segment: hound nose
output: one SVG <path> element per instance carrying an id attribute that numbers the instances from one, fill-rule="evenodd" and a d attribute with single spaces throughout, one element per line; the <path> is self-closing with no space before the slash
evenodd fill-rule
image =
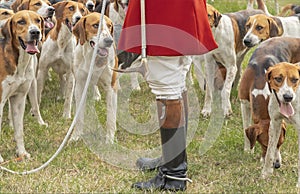
<path id="1" fill-rule="evenodd" d="M 75 19 L 75 23 L 76 23 L 82 18 L 80 16 L 76 16 Z"/>
<path id="2" fill-rule="evenodd" d="M 32 39 L 39 39 L 40 38 L 40 34 L 41 34 L 39 30 L 30 30 L 29 32 L 31 36 Z"/>
<path id="3" fill-rule="evenodd" d="M 246 38 L 243 40 L 245 46 L 250 47 L 252 47 L 250 39 Z"/>
<path id="4" fill-rule="evenodd" d="M 112 45 L 113 41 L 113 39 L 109 38 L 105 38 L 104 41 L 106 46 L 108 47 Z"/>
<path id="5" fill-rule="evenodd" d="M 93 11 L 94 7 L 94 4 L 89 4 L 88 3 L 87 8 L 89 11 Z"/>
<path id="6" fill-rule="evenodd" d="M 291 102 L 293 98 L 293 96 L 289 94 L 284 94 L 283 97 L 286 103 L 287 102 Z"/>
<path id="7" fill-rule="evenodd" d="M 53 13 L 55 10 L 55 8 L 51 6 L 49 7 L 48 8 L 49 13 Z"/>

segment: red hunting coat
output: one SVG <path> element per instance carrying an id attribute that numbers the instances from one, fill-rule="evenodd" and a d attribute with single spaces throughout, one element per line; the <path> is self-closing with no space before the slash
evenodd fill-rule
<path id="1" fill-rule="evenodd" d="M 214 39 L 208 22 L 208 18 L 206 8 L 206 0 L 145 0 L 146 30 L 147 55 L 154 56 L 171 56 L 194 55 L 201 55 L 218 47 Z M 140 0 L 130 0 L 128 9 L 121 34 L 118 46 L 118 50 L 124 50 L 135 53 L 141 53 L 141 29 L 140 25 L 141 21 L 140 10 Z"/>

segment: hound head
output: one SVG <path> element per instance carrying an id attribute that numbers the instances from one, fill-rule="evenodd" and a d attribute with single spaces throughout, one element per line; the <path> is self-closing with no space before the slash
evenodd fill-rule
<path id="1" fill-rule="evenodd" d="M 280 28 L 277 23 L 272 17 L 262 14 L 258 14 L 256 15 L 250 16 L 247 21 L 246 24 L 245 28 L 247 32 L 243 40 L 244 45 L 250 48 L 258 44 L 263 41 L 268 39 L 272 37 L 281 36 L 283 32 Z"/>
<path id="2" fill-rule="evenodd" d="M 16 0 L 11 6 L 15 13 L 16 12 L 22 10 L 30 10 L 35 12 L 42 16 L 44 19 L 45 28 L 50 29 L 54 27 L 53 17 L 55 10 L 55 9 L 50 3 L 48 0 Z"/>
<path id="3" fill-rule="evenodd" d="M 86 7 L 90 12 L 94 11 L 96 3 L 96 0 L 74 0 L 74 1 L 84 4 Z"/>
<path id="4" fill-rule="evenodd" d="M 216 27 L 217 27 L 222 16 L 220 12 L 213 7 L 212 5 L 208 4 L 207 5 L 207 11 L 209 23 L 211 28 Z"/>
<path id="5" fill-rule="evenodd" d="M 73 32 L 77 39 L 80 43 L 82 45 L 86 43 L 87 43 L 93 48 L 93 50 L 96 45 L 97 41 L 97 33 L 98 31 L 101 14 L 96 12 L 94 12 L 84 16 L 83 16 L 75 26 Z M 104 16 L 103 26 L 102 29 L 98 43 L 97 54 L 101 57 L 107 57 L 108 53 L 108 48 L 112 46 L 113 42 L 112 33 L 113 35 L 113 23 L 108 17 Z"/>
<path id="6" fill-rule="evenodd" d="M 12 10 L 8 9 L 0 8 L 0 28 L 7 20 L 7 19 L 11 17 L 14 13 Z"/>
<path id="7" fill-rule="evenodd" d="M 10 18 L 7 21 L 4 25 L 2 29 L 2 34 L 5 40 L 11 42 L 14 48 L 22 49 L 29 54 L 34 54 L 39 52 L 38 45 L 39 42 L 43 40 L 44 30 L 44 22 L 42 17 L 38 14 L 32 11 L 24 10 L 25 11 L 20 11 L 16 13 Z"/>
<path id="8" fill-rule="evenodd" d="M 85 6 L 81 3 L 76 2 L 72 1 L 62 1 L 53 5 L 56 11 L 55 10 L 56 15 L 57 23 L 66 25 L 70 32 L 72 32 L 74 25 L 79 21 L 81 17 L 89 13 L 89 12 Z"/>
<path id="9" fill-rule="evenodd" d="M 298 88 L 300 81 L 299 82 L 300 76 L 300 68 L 298 65 L 285 62 L 283 62 L 270 67 L 269 68 L 266 74 L 266 79 L 268 82 L 270 86 L 271 90 L 273 90 L 277 95 L 278 100 L 279 102 L 280 110 L 281 114 L 282 114 L 287 117 L 291 116 L 294 114 L 294 110 L 292 106 L 292 102 L 296 99 L 296 92 Z"/>

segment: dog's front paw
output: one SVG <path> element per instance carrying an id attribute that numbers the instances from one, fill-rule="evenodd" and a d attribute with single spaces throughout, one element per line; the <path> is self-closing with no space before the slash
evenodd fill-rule
<path id="1" fill-rule="evenodd" d="M 25 150 L 21 150 L 23 151 L 17 150 L 16 152 L 18 157 L 22 159 L 28 159 L 32 156 Z"/>
<path id="2" fill-rule="evenodd" d="M 204 117 L 209 117 L 211 113 L 211 109 L 209 109 L 203 108 L 201 112 L 201 113 L 203 116 Z"/>
<path id="3" fill-rule="evenodd" d="M 263 179 L 267 179 L 269 176 L 270 178 L 270 176 L 273 172 L 273 168 L 269 168 L 267 169 L 264 167 L 262 171 L 262 177 Z"/>

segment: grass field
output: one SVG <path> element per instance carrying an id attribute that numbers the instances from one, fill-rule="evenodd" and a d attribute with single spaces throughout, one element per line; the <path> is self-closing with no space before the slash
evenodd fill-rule
<path id="1" fill-rule="evenodd" d="M 26 175 L 16 175 L 0 170 L 0 193 L 135 193 L 140 192 L 130 188 L 132 183 L 152 178 L 157 172 L 142 172 L 134 169 L 134 164 L 137 157 L 142 156 L 159 156 L 159 135 L 156 122 L 156 111 L 154 97 L 145 83 L 141 80 L 142 91 L 130 91 L 128 76 L 124 76 L 119 79 L 122 89 L 119 93 L 118 128 L 116 135 L 116 142 L 114 146 L 106 146 L 101 141 L 101 137 L 97 138 L 87 136 L 81 141 L 68 143 L 57 157 L 45 168 L 37 173 Z M 225 120 L 218 118 L 204 118 L 199 114 L 203 105 L 204 95 L 196 83 L 193 85 L 189 84 L 190 103 L 189 138 L 189 144 L 187 148 L 189 167 L 188 175 L 194 182 L 188 185 L 187 193 L 297 193 L 296 185 L 298 176 L 297 169 L 297 135 L 294 127 L 288 126 L 286 140 L 282 147 L 282 167 L 275 170 L 273 176 L 266 180 L 261 179 L 260 146 L 257 144 L 254 154 L 244 153 L 243 148 L 243 136 L 240 106 L 235 90 L 232 95 L 233 115 Z M 17 171 L 27 171 L 38 167 L 48 160 L 55 152 L 63 140 L 72 121 L 62 118 L 63 101 L 55 99 L 58 94 L 58 82 L 54 74 L 51 81 L 47 81 L 41 106 L 41 114 L 50 127 L 41 127 L 29 113 L 29 102 L 26 110 L 24 124 L 25 143 L 27 150 L 31 155 L 31 159 L 20 161 L 15 160 L 15 144 L 13 140 L 13 131 L 8 124 L 7 115 L 4 115 L 1 133 L 0 147 L 1 153 L 6 162 L 2 166 Z M 92 106 L 96 108 L 97 118 L 90 117 L 86 125 L 90 129 L 104 131 L 105 121 L 105 96 L 102 92 L 102 101 Z M 212 4 L 223 13 L 233 12 L 246 8 L 246 0 L 215 0 Z M 274 0 L 266 0 L 270 12 L 274 13 Z M 291 2 L 300 3 L 295 0 L 278 0 L 281 6 Z M 250 57 L 251 51 L 244 60 L 244 67 Z M 217 126 L 221 124 L 221 129 Z"/>

